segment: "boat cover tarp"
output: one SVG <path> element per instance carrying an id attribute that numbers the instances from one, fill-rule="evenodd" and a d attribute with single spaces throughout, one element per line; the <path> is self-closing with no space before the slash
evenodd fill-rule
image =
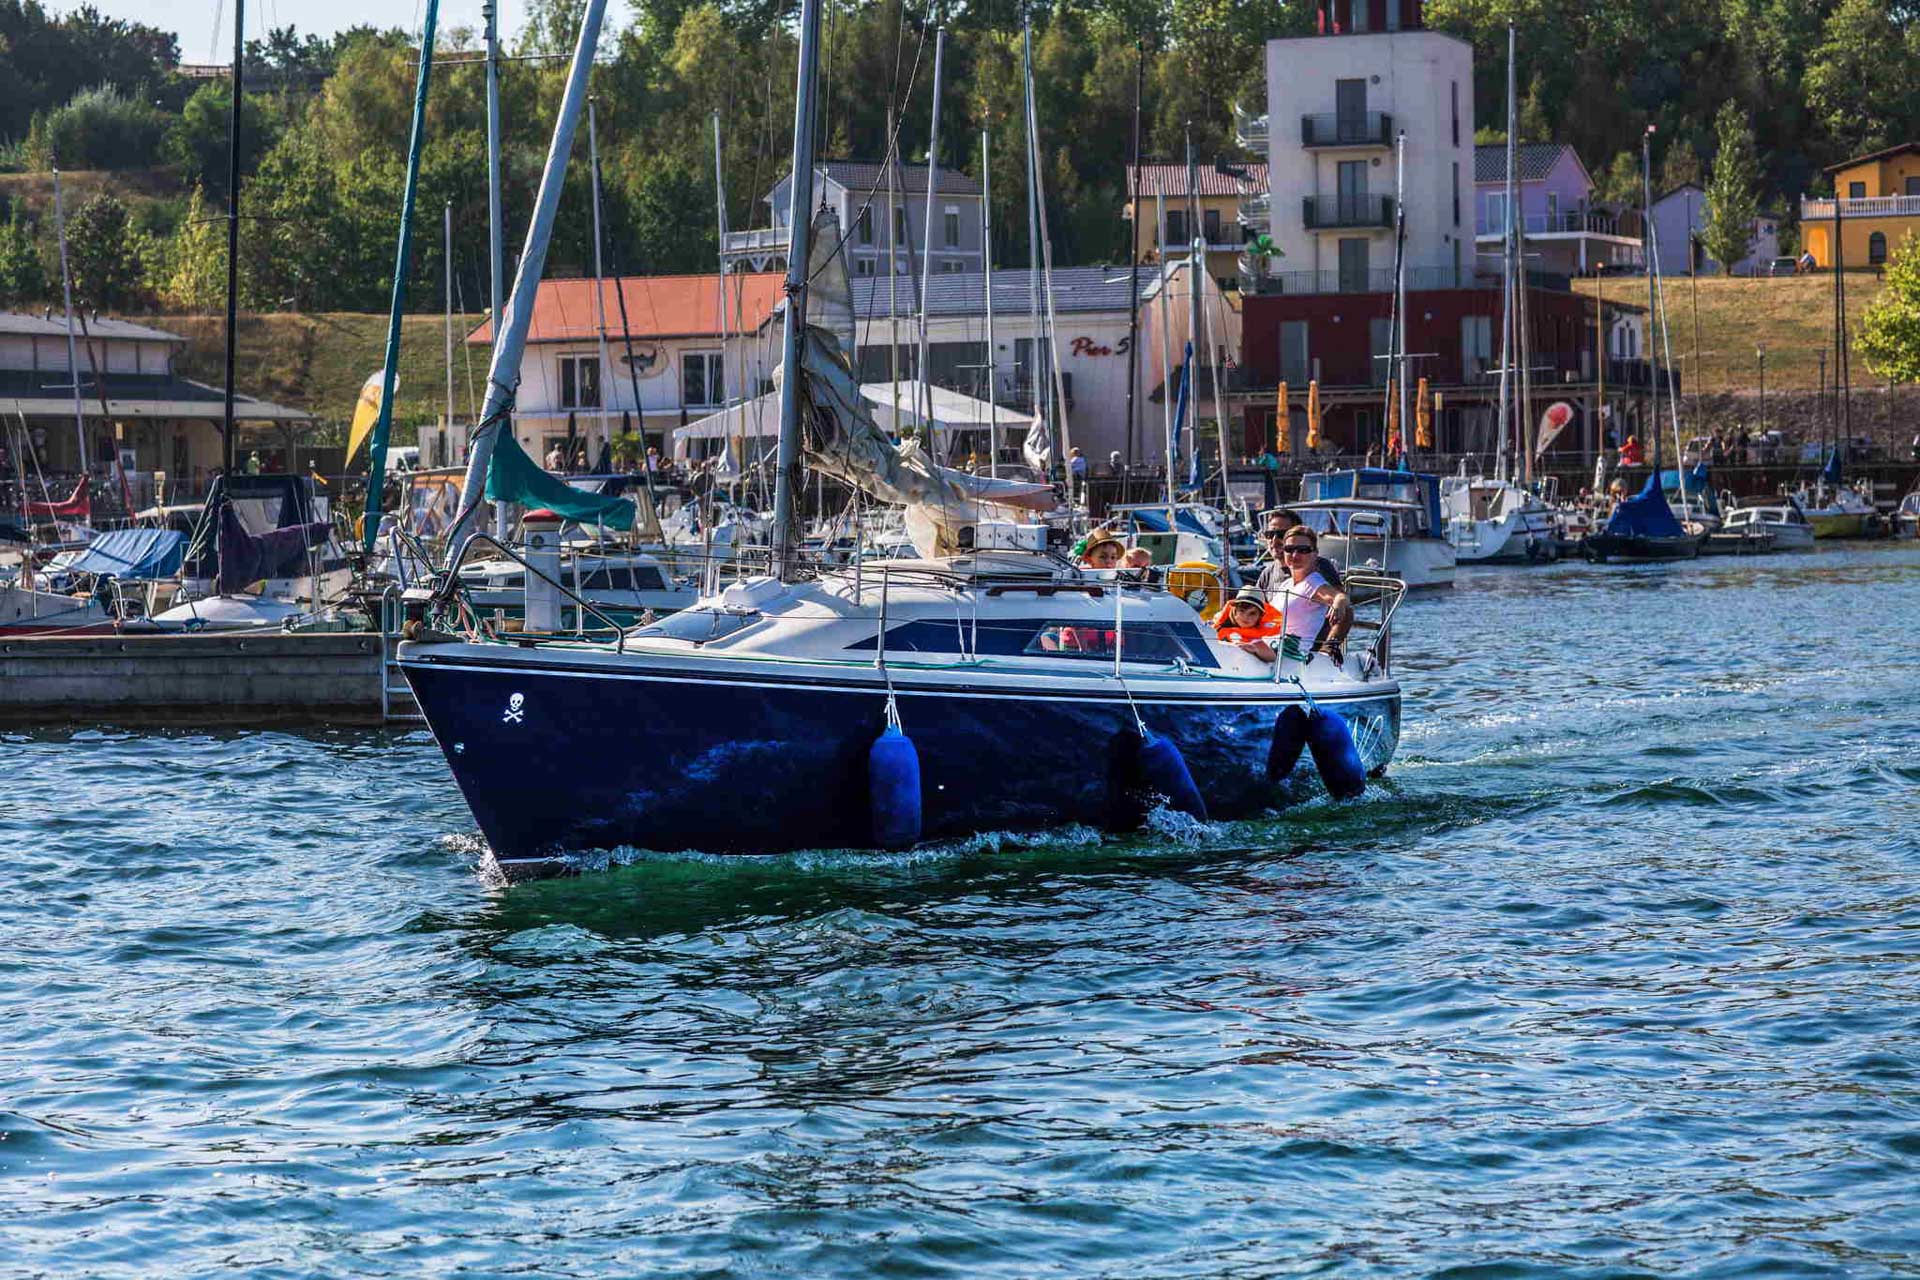
<path id="1" fill-rule="evenodd" d="M 309 572 L 308 553 L 328 541 L 332 526 L 324 521 L 280 527 L 261 534 L 250 534 L 234 502 L 222 503 L 218 545 L 218 592 L 223 595 L 239 594 L 252 584 L 265 579 L 299 577 Z"/>
<path id="2" fill-rule="evenodd" d="M 1656 470 L 1648 478 L 1641 492 L 1618 503 L 1605 528 L 1607 534 L 1619 537 L 1678 538 L 1684 537 L 1684 531 L 1672 511 L 1660 482 L 1660 473 Z"/>
<path id="3" fill-rule="evenodd" d="M 1839 450 L 1835 449 L 1829 456 L 1821 472 L 1821 479 L 1828 484 L 1837 485 L 1841 484 L 1843 480 L 1843 472 Z"/>
<path id="4" fill-rule="evenodd" d="M 27 502 L 27 511 L 29 518 L 76 521 L 85 521 L 91 518 L 91 508 L 88 477 L 81 477 L 69 499 L 58 502 Z"/>
<path id="5" fill-rule="evenodd" d="M 485 496 L 492 501 L 518 503 L 530 509 L 545 508 L 566 519 L 585 524 L 620 530 L 632 529 L 636 513 L 635 502 L 623 497 L 613 497 L 578 489 L 541 468 L 521 448 L 510 433 L 502 432 L 493 452 L 485 483 Z"/>
<path id="6" fill-rule="evenodd" d="M 124 580 L 154 580 L 170 578 L 180 570 L 188 541 L 186 535 L 172 529 L 130 528 L 100 533 L 82 554 L 67 567 L 69 572 L 109 575 Z"/>

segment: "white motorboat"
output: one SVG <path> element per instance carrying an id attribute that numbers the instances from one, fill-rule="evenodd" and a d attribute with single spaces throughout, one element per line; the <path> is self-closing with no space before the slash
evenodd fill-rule
<path id="1" fill-rule="evenodd" d="M 1440 480 L 1440 501 L 1445 530 L 1460 563 L 1508 563 L 1537 562 L 1557 558 L 1559 546 L 1557 522 L 1552 506 L 1527 488 L 1508 480 L 1482 477 L 1448 476 Z"/>
<path id="2" fill-rule="evenodd" d="M 1343 573 L 1370 566 L 1404 583 L 1409 591 L 1453 587 L 1458 556 L 1452 543 L 1442 534 L 1438 478 L 1430 474 L 1366 468 L 1304 475 L 1301 500 L 1286 508 L 1319 535 L 1320 553 L 1338 563 Z"/>
<path id="3" fill-rule="evenodd" d="M 590 606 L 583 621 L 579 606 L 562 601 L 562 624 L 565 629 L 598 629 L 606 626 L 595 614 L 625 627 L 672 613 L 691 605 L 700 594 L 693 580 L 670 576 L 664 562 L 653 554 L 606 547 L 570 551 L 560 562 L 558 580 L 566 589 Z M 501 556 L 463 564 L 459 573 L 469 601 L 476 609 L 521 617 L 527 585 L 526 570 L 519 561 Z"/>
<path id="4" fill-rule="evenodd" d="M 1893 531 L 1895 538 L 1910 539 L 1920 538 L 1920 488 L 1905 496 L 1893 515 Z"/>
<path id="5" fill-rule="evenodd" d="M 1785 497 L 1778 502 L 1736 507 L 1727 513 L 1722 528 L 1723 532 L 1742 532 L 1752 529 L 1762 530 L 1773 535 L 1772 550 L 1781 551 L 1808 549 L 1813 547 L 1816 535 L 1807 515 L 1793 497 Z"/>

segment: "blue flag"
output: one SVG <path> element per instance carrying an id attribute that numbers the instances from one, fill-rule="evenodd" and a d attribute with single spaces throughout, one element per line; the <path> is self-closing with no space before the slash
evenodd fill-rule
<path id="1" fill-rule="evenodd" d="M 1172 452 L 1177 460 L 1190 399 L 1193 348 L 1190 342 L 1185 346 L 1178 384 L 1173 420 Z M 1190 450 L 1189 487 L 1198 487 L 1198 448 Z"/>

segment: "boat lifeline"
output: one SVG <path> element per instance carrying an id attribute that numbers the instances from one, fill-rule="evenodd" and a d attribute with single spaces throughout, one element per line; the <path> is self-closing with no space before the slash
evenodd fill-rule
<path id="1" fill-rule="evenodd" d="M 1389 669 L 1391 603 L 1366 646 L 1352 646 L 1339 667 L 1324 655 L 1269 663 L 1222 640 L 1178 597 L 1042 553 L 1002 552 L 840 569 L 803 582 L 751 579 L 616 642 L 466 639 L 402 645 L 400 663 L 498 863 L 510 877 L 563 869 L 567 851 L 632 848 L 740 853 L 891 845 L 874 817 L 874 745 L 895 726 L 915 747 L 918 763 L 916 835 L 924 839 L 1079 822 L 1115 828 L 1139 822 L 1153 794 L 1204 816 L 1239 817 L 1276 804 L 1304 743 L 1337 717 L 1365 774 L 1384 770 L 1399 738 L 1401 692 Z M 1192 793 L 1156 774 L 1153 751 L 1171 743 L 1184 760 Z"/>

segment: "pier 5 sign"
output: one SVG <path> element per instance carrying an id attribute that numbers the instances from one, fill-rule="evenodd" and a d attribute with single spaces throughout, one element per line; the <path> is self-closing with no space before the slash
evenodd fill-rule
<path id="1" fill-rule="evenodd" d="M 1121 355 L 1127 354 L 1130 349 L 1131 337 L 1122 337 L 1112 346 L 1100 343 L 1091 337 L 1082 336 L 1073 338 L 1070 345 L 1070 354 L 1074 356 L 1087 356 L 1091 357 Z"/>

